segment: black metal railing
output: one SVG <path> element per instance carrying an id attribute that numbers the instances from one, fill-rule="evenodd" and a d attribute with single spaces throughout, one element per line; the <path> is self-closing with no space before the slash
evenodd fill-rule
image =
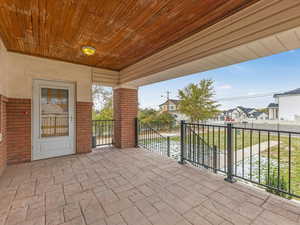
<path id="1" fill-rule="evenodd" d="M 136 147 L 140 146 L 148 150 L 170 157 L 172 157 L 171 152 L 170 137 L 161 135 L 158 131 L 147 124 L 143 124 L 138 120 L 136 120 Z"/>
<path id="2" fill-rule="evenodd" d="M 188 123 L 182 122 L 181 127 L 181 156 L 181 162 L 187 161 L 197 166 L 202 166 L 206 168 L 211 169 L 214 171 L 227 172 L 227 162 L 226 151 L 222 151 L 221 149 L 227 149 L 227 135 L 227 127 L 223 126 L 217 126 L 205 124 L 200 124 Z"/>
<path id="3" fill-rule="evenodd" d="M 202 166 L 209 169 L 226 174 L 226 180 L 230 182 L 234 182 L 236 177 L 258 185 L 264 186 L 268 191 L 288 198 L 292 196 L 296 197 L 300 197 L 300 176 L 298 171 L 300 171 L 300 133 L 296 132 L 267 130 L 250 128 L 234 127 L 230 124 L 224 125 L 216 125 L 181 122 L 181 163 L 188 162 L 196 166 Z"/>
<path id="4" fill-rule="evenodd" d="M 114 120 L 93 120 L 92 123 L 92 137 L 93 147 L 101 146 L 112 145 L 114 140 Z"/>

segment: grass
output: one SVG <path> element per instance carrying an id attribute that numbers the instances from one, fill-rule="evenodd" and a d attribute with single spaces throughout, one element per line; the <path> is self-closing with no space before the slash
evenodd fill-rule
<path id="1" fill-rule="evenodd" d="M 259 140 L 259 134 L 256 132 L 252 132 L 252 134 L 248 131 L 240 131 L 240 130 L 233 132 L 232 138 L 233 142 L 232 146 L 233 150 L 237 150 L 249 147 L 258 144 L 260 139 L 260 143 L 267 141 L 267 136 L 261 134 Z M 221 131 L 215 130 L 217 131 L 204 132 L 203 134 L 203 132 L 199 134 L 202 139 L 209 145 L 211 146 L 215 145 L 219 149 L 223 151 L 227 149 L 227 137 L 226 132 L 223 131 L 225 130 L 219 130 Z M 176 141 L 180 141 L 180 137 L 171 137 L 172 140 Z M 189 141 L 188 139 L 187 142 Z"/>
<path id="2" fill-rule="evenodd" d="M 289 176 L 290 178 L 291 191 L 295 194 L 300 195 L 300 136 L 289 136 L 282 133 L 278 139 L 278 132 L 273 132 L 269 134 L 269 137 L 267 132 L 263 132 L 244 130 L 246 131 L 238 130 L 234 130 L 232 136 L 233 144 L 231 149 L 236 150 L 244 149 L 248 147 L 253 146 L 259 143 L 263 143 L 269 141 L 267 140 L 278 142 L 281 144 L 270 147 L 269 152 L 267 149 L 261 152 L 261 156 L 268 158 L 269 155 L 272 162 L 271 168 L 278 171 L 278 160 L 280 163 L 280 177 L 284 177 L 284 178 L 289 186 Z M 216 145 L 219 150 L 223 151 L 226 149 L 227 141 L 226 132 L 223 130 L 208 131 L 206 130 L 199 134 L 205 141 L 208 145 Z M 263 175 L 267 168 L 267 164 L 265 161 L 264 165 L 261 165 L 261 179 L 264 180 Z M 253 175 L 258 179 L 258 171 L 252 171 Z M 180 137 L 171 137 L 171 140 L 180 141 Z M 289 169 L 289 158 L 291 162 Z M 190 140 L 186 140 L 187 142 Z"/>

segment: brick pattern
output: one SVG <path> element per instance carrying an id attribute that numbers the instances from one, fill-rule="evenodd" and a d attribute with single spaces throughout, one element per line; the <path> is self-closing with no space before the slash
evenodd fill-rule
<path id="1" fill-rule="evenodd" d="M 6 107 L 7 99 L 3 96 L 0 95 L 0 132 L 2 135 L 2 141 L 0 141 L 0 175 L 1 175 L 6 167 L 7 163 L 7 130 L 6 115 L 7 117 L 6 111 Z"/>
<path id="2" fill-rule="evenodd" d="M 118 88 L 114 90 L 113 98 L 114 102 L 114 117 L 115 121 L 114 136 L 114 142 L 116 147 L 121 148 L 129 148 L 135 146 L 135 123 L 134 121 L 137 116 L 138 108 L 138 94 L 137 89 Z"/>
<path id="3" fill-rule="evenodd" d="M 92 119 L 92 103 L 88 102 L 77 102 L 76 105 L 76 116 L 77 120 L 76 125 L 76 132 L 77 136 L 76 140 L 77 146 L 76 152 L 79 153 L 84 153 L 91 152 L 92 148 Z"/>
<path id="4" fill-rule="evenodd" d="M 18 163 L 31 161 L 31 134 L 32 136 L 31 127 L 31 99 L 23 99 L 9 98 L 6 105 L 7 117 L 7 142 L 0 143 L 0 173 L 3 159 L 6 160 L 6 151 L 1 151 L 7 147 L 7 160 L 8 164 Z M 92 126 L 91 117 L 92 103 L 86 102 L 76 102 L 76 116 L 77 120 L 76 125 L 76 135 L 77 133 L 76 142 L 77 147 L 76 152 L 79 153 L 84 153 L 91 152 L 91 130 Z"/>
<path id="5" fill-rule="evenodd" d="M 7 158 L 8 164 L 24 162 L 27 162 L 31 160 L 31 99 L 25 99 L 9 98 L 7 104 Z"/>
<path id="6" fill-rule="evenodd" d="M 125 151 L 114 149 L 105 149 L 80 156 L 63 157 L 20 165 L 16 167 L 8 167 L 6 172 L 0 179 L 0 224 L 11 225 L 148 225 L 266 225 L 300 225 L 300 207 L 298 203 L 284 199 L 253 187 L 238 182 L 233 184 L 226 183 L 223 176 L 214 174 L 205 169 L 197 168 L 187 165 L 179 165 L 176 161 L 142 149 L 129 148 Z"/>

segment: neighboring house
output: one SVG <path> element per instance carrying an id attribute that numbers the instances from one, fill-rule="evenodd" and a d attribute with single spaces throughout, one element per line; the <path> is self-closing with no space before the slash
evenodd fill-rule
<path id="1" fill-rule="evenodd" d="M 236 107 L 236 108 L 225 111 L 219 115 L 219 119 L 221 120 L 228 121 L 242 121 L 250 119 L 261 120 L 266 120 L 268 119 L 268 115 L 265 113 L 257 111 L 255 108 L 248 108 L 240 106 Z"/>
<path id="2" fill-rule="evenodd" d="M 176 120 L 177 121 L 186 120 L 190 119 L 185 115 L 183 114 L 178 111 L 178 105 L 180 101 L 181 100 L 174 99 L 170 99 L 168 100 L 160 105 L 159 105 L 161 113 L 162 112 L 168 112 L 173 115 Z"/>
<path id="3" fill-rule="evenodd" d="M 160 105 L 159 105 L 161 112 L 176 112 L 178 107 L 179 101 L 179 100 L 174 99 L 170 99 L 168 100 Z"/>
<path id="4" fill-rule="evenodd" d="M 249 118 L 251 119 L 260 120 L 268 120 L 268 118 L 269 118 L 267 113 L 263 112 L 255 111 L 257 112 L 255 112 L 251 114 L 250 114 Z"/>
<path id="5" fill-rule="evenodd" d="M 278 104 L 276 103 L 270 103 L 268 106 L 268 114 L 269 120 L 277 120 L 278 118 Z"/>
<path id="6" fill-rule="evenodd" d="M 286 92 L 280 93 L 274 95 L 275 100 L 278 105 L 278 119 L 281 120 L 295 120 L 299 119 L 300 115 L 300 103 L 299 105 L 300 99 L 300 88 Z"/>

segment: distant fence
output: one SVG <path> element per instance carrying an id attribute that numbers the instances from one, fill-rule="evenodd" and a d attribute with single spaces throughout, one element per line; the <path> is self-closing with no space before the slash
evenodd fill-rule
<path id="1" fill-rule="evenodd" d="M 114 120 L 93 120 L 92 123 L 92 143 L 93 147 L 101 146 L 112 145 L 114 140 Z"/>
<path id="2" fill-rule="evenodd" d="M 275 121 L 272 123 L 267 123 L 259 122 L 259 123 L 254 121 L 252 122 L 250 121 L 246 123 L 238 122 L 234 122 L 233 125 L 237 127 L 250 128 L 259 129 L 278 130 L 280 131 L 281 130 L 292 132 L 300 132 L 300 124 L 290 124 L 276 123 Z"/>

